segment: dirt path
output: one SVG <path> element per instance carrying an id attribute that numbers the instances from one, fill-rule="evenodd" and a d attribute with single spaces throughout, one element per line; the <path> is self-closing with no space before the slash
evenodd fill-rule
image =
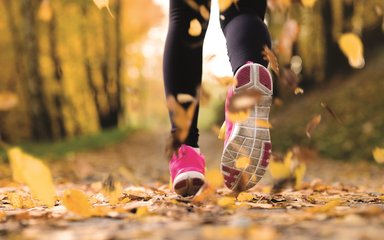
<path id="1" fill-rule="evenodd" d="M 105 206 L 110 210 L 98 217 L 83 218 L 66 210 L 61 204 L 51 209 L 38 207 L 27 209 L 16 209 L 10 206 L 6 195 L 7 191 L 26 191 L 16 187 L 0 188 L 0 239 L 153 239 L 333 239 L 381 239 L 384 234 L 384 184 L 382 179 L 384 169 L 372 164 L 362 163 L 350 164 L 320 159 L 311 152 L 302 150 L 301 155 L 307 159 L 307 173 L 305 179 L 307 183 L 303 189 L 296 191 L 288 189 L 278 194 L 269 194 L 266 190 L 273 182 L 268 174 L 258 186 L 246 195 L 247 199 L 234 198 L 224 189 L 219 189 L 214 195 L 205 193 L 202 201 L 191 202 L 185 199 L 180 199 L 169 191 L 166 184 L 168 179 L 167 164 L 162 155 L 166 133 L 160 132 L 136 132 L 125 141 L 117 145 L 91 152 L 75 154 L 67 158 L 60 164 L 52 165 L 58 183 L 59 196 L 64 189 L 73 188 L 81 189 L 88 195 L 95 206 Z M 106 174 L 112 172 L 121 179 L 125 187 L 124 200 L 116 206 L 110 206 L 100 194 L 100 186 L 94 182 L 102 180 Z M 218 168 L 222 143 L 211 133 L 202 133 L 201 148 L 207 159 L 209 169 Z"/>

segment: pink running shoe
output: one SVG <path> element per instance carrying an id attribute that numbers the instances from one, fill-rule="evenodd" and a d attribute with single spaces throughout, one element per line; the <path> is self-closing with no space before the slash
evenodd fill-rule
<path id="1" fill-rule="evenodd" d="M 267 168 L 272 146 L 271 142 L 269 129 L 257 126 L 256 120 L 261 120 L 268 121 L 269 114 L 272 101 L 273 84 L 271 76 L 267 68 L 261 65 L 253 63 L 248 63 L 239 68 L 235 76 L 239 84 L 233 89 L 230 89 L 227 96 L 226 105 L 226 113 L 227 113 L 229 98 L 246 89 L 257 89 L 262 95 L 261 99 L 251 112 L 247 120 L 239 123 L 232 123 L 226 119 L 226 125 L 227 129 L 221 163 L 221 168 L 225 184 L 230 189 L 236 191 L 243 191 L 251 188 L 256 185 L 265 173 Z M 248 166 L 244 169 L 236 168 L 235 164 L 236 160 L 241 157 L 247 157 L 251 160 Z"/>
<path id="2" fill-rule="evenodd" d="M 174 191 L 178 194 L 182 196 L 191 196 L 195 195 L 204 184 L 205 164 L 204 156 L 199 153 L 194 149 L 187 145 L 183 144 L 178 151 L 178 155 L 174 154 L 171 159 L 169 163 L 169 168 L 171 176 L 172 182 L 172 187 Z"/>

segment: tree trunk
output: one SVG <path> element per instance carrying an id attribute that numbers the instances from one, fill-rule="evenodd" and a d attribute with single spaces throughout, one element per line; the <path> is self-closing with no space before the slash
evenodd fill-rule
<path id="1" fill-rule="evenodd" d="M 38 5 L 40 1 L 30 0 L 21 0 L 22 31 L 23 33 L 22 39 L 24 40 L 25 54 L 25 67 L 27 78 L 22 80 L 27 82 L 25 83 L 26 89 L 29 105 L 28 105 L 30 121 L 32 126 L 32 133 L 34 138 L 39 140 L 44 139 L 52 139 L 52 132 L 50 119 L 47 107 L 45 101 L 45 97 L 43 87 L 44 83 L 40 72 L 39 59 L 39 48 L 37 32 L 36 11 Z"/>

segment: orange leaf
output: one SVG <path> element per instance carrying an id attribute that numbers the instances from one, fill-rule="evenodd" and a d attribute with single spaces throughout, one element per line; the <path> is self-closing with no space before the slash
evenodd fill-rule
<path id="1" fill-rule="evenodd" d="M 308 138 L 311 138 L 311 134 L 316 127 L 320 124 L 322 118 L 321 115 L 316 115 L 316 116 L 312 118 L 308 124 L 306 126 L 306 134 Z"/>
<path id="2" fill-rule="evenodd" d="M 258 119 L 256 121 L 256 126 L 262 128 L 268 128 L 268 129 L 272 128 L 272 126 L 270 122 L 266 120 Z"/>
<path id="3" fill-rule="evenodd" d="M 92 206 L 89 202 L 87 197 L 82 191 L 75 189 L 69 189 L 64 191 L 62 202 L 63 200 L 63 205 L 69 210 L 83 217 L 89 217 L 91 216 L 93 211 Z"/>
<path id="4" fill-rule="evenodd" d="M 235 163 L 235 167 L 239 169 L 243 169 L 247 168 L 250 163 L 251 160 L 247 157 L 243 156 L 243 157 L 238 158 Z"/>
<path id="5" fill-rule="evenodd" d="M 262 53 L 264 57 L 263 58 L 268 61 L 272 69 L 275 73 L 275 74 L 279 76 L 279 66 L 277 58 L 274 53 L 270 50 L 268 46 L 265 45 L 263 50 Z"/>
<path id="6" fill-rule="evenodd" d="M 194 19 L 190 21 L 190 24 L 188 32 L 190 36 L 195 37 L 200 36 L 202 32 L 202 27 L 200 23 L 197 19 Z"/>
<path id="7" fill-rule="evenodd" d="M 355 68 L 363 68 L 365 64 L 365 62 L 363 54 L 364 49 L 363 44 L 360 38 L 360 37 L 353 33 L 344 33 L 339 39 L 339 45 L 342 51 L 347 57 L 351 66 Z"/>

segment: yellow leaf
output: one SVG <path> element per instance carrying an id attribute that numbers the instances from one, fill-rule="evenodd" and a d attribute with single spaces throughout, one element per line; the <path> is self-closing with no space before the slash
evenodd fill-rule
<path id="1" fill-rule="evenodd" d="M 223 177 L 220 171 L 221 170 L 210 170 L 206 172 L 206 176 L 205 177 L 207 183 L 213 188 L 218 188 L 222 186 L 224 181 L 223 178 Z"/>
<path id="2" fill-rule="evenodd" d="M 360 37 L 353 33 L 345 33 L 340 37 L 338 42 L 340 47 L 342 51 L 347 57 L 351 66 L 355 68 L 363 68 L 365 64 L 365 62 L 363 54 L 364 49 L 363 44 L 360 38 Z"/>
<path id="3" fill-rule="evenodd" d="M 63 204 L 68 210 L 73 212 L 83 217 L 90 217 L 92 214 L 93 210 L 91 205 L 88 200 L 88 198 L 82 191 L 75 189 L 69 189 L 64 191 L 63 196 Z"/>
<path id="4" fill-rule="evenodd" d="M 284 179 L 289 177 L 290 175 L 290 170 L 284 163 L 275 161 L 276 160 L 272 160 L 269 164 L 269 169 L 271 176 L 275 179 Z"/>
<path id="5" fill-rule="evenodd" d="M 230 76 L 226 76 L 224 77 L 214 77 L 215 80 L 221 85 L 225 87 L 237 86 L 235 85 L 237 85 L 237 81 L 234 77 Z"/>
<path id="6" fill-rule="evenodd" d="M 307 7 L 311 7 L 309 8 L 313 7 L 316 2 L 316 0 L 303 0 L 301 1 L 304 6 Z"/>
<path id="7" fill-rule="evenodd" d="M 139 217 L 141 217 L 148 216 L 150 213 L 147 206 L 140 206 L 142 207 L 138 207 L 136 212 L 136 216 Z"/>
<path id="8" fill-rule="evenodd" d="M 246 120 L 250 115 L 250 111 L 248 108 L 247 110 L 236 112 L 235 113 L 231 112 L 227 112 L 227 117 L 229 121 L 234 122 L 242 122 Z"/>
<path id="9" fill-rule="evenodd" d="M 309 212 L 316 213 L 326 213 L 331 211 L 341 204 L 341 200 L 339 199 L 334 199 L 336 200 L 331 200 L 331 201 L 322 206 L 318 206 L 311 208 L 308 209 Z"/>
<path id="10" fill-rule="evenodd" d="M 109 175 L 107 179 L 103 182 L 103 186 L 102 193 L 108 198 L 109 202 L 111 205 L 115 205 L 119 202 L 119 198 L 121 197 L 123 193 L 123 189 L 120 182 L 116 182 L 113 177 L 112 175 Z"/>
<path id="11" fill-rule="evenodd" d="M 253 200 L 254 198 L 254 196 L 250 193 L 246 192 L 242 192 L 237 196 L 237 200 L 240 202 L 248 202 Z"/>
<path id="12" fill-rule="evenodd" d="M 53 14 L 50 2 L 50 0 L 43 0 L 40 5 L 38 13 L 38 18 L 43 21 L 46 22 L 47 22 L 51 21 Z"/>
<path id="13" fill-rule="evenodd" d="M 194 20 L 191 20 L 188 32 L 190 36 L 195 37 L 200 36 L 202 32 L 202 27 L 200 23 L 197 19 L 192 19 Z"/>
<path id="14" fill-rule="evenodd" d="M 7 154 L 10 160 L 10 165 L 11 167 L 13 180 L 20 183 L 25 183 L 25 181 L 23 175 L 22 176 L 23 171 L 23 167 L 22 154 L 23 154 L 21 149 L 16 147 L 12 147 L 14 148 L 10 148 L 7 152 Z"/>
<path id="15" fill-rule="evenodd" d="M 56 193 L 51 174 L 50 170 L 38 159 L 32 156 L 25 153 L 19 148 L 10 148 L 7 152 L 11 162 L 11 166 L 14 180 L 19 182 L 24 183 L 28 186 L 33 197 L 38 200 L 43 204 L 50 207 L 55 205 L 56 197 Z"/>
<path id="16" fill-rule="evenodd" d="M 105 7 L 111 16 L 114 18 L 114 17 L 109 7 L 109 0 L 93 0 L 96 6 L 100 9 L 101 9 Z"/>
<path id="17" fill-rule="evenodd" d="M 382 164 L 384 163 L 384 148 L 381 148 L 377 147 L 373 150 L 372 154 L 373 152 L 373 156 L 376 162 Z"/>
<path id="18" fill-rule="evenodd" d="M 238 158 L 235 163 L 235 167 L 239 169 L 243 169 L 247 168 L 250 163 L 250 159 L 247 157 L 243 156 L 239 158 Z"/>
<path id="19" fill-rule="evenodd" d="M 210 17 L 210 13 L 208 9 L 204 6 L 206 5 L 200 5 L 199 9 L 200 11 L 201 16 L 206 20 L 208 21 Z"/>
<path id="20" fill-rule="evenodd" d="M 306 165 L 303 163 L 301 164 L 296 168 L 294 172 L 295 178 L 295 187 L 296 189 L 300 189 L 302 185 L 304 177 L 306 170 Z"/>
<path id="21" fill-rule="evenodd" d="M 6 219 L 6 213 L 4 211 L 0 211 L 0 221 L 4 221 L 2 220 Z"/>
<path id="22" fill-rule="evenodd" d="M 222 139 L 221 140 L 225 139 L 226 129 L 226 122 L 224 121 L 222 126 L 221 127 L 219 132 L 218 139 Z"/>
<path id="23" fill-rule="evenodd" d="M 298 87 L 296 89 L 295 87 L 294 94 L 296 95 L 305 93 L 304 92 L 304 90 L 302 88 Z"/>
<path id="24" fill-rule="evenodd" d="M 18 208 L 26 208 L 26 209 L 35 207 L 36 206 L 32 199 L 29 195 L 22 195 L 17 192 L 9 192 L 8 194 L 7 192 L 7 197 L 13 207 Z"/>
<path id="25" fill-rule="evenodd" d="M 217 202 L 218 206 L 223 207 L 230 207 L 234 205 L 235 204 L 235 200 L 237 200 L 233 197 L 223 197 L 219 199 L 218 200 Z"/>
<path id="26" fill-rule="evenodd" d="M 272 128 L 272 125 L 267 120 L 257 119 L 256 122 L 256 126 L 262 128 L 268 128 L 268 129 Z"/>
<path id="27" fill-rule="evenodd" d="M 219 4 L 220 13 L 221 12 L 223 12 L 227 10 L 231 5 L 235 3 L 236 4 L 238 0 L 219 0 L 218 4 Z"/>

